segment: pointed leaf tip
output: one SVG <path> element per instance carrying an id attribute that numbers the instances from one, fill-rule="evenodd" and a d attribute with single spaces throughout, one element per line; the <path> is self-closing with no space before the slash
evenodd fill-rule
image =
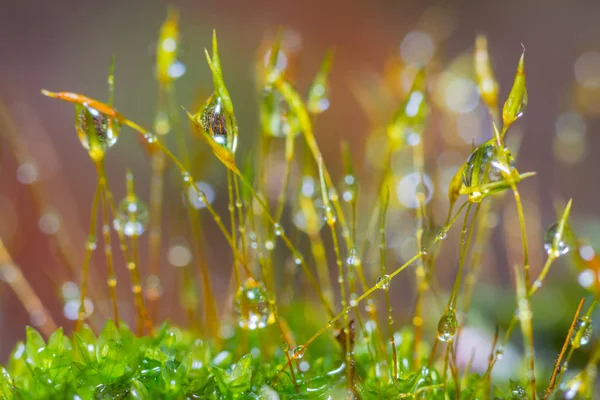
<path id="1" fill-rule="evenodd" d="M 528 103 L 528 96 L 526 86 L 526 78 L 524 64 L 525 49 L 523 47 L 523 51 L 519 60 L 512 88 L 502 110 L 502 116 L 504 125 L 503 130 L 504 134 L 512 123 L 522 116 Z"/>

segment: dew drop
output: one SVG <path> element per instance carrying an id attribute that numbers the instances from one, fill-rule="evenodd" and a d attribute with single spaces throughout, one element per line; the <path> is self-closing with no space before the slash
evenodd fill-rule
<path id="1" fill-rule="evenodd" d="M 275 223 L 274 226 L 274 231 L 275 235 L 280 236 L 284 233 L 282 226 L 278 223 Z"/>
<path id="2" fill-rule="evenodd" d="M 298 345 L 293 351 L 293 355 L 294 359 L 301 359 L 304 357 L 306 348 L 304 345 Z"/>
<path id="3" fill-rule="evenodd" d="M 455 333 L 457 328 L 457 321 L 456 314 L 454 310 L 450 310 L 440 318 L 438 325 L 437 332 L 437 336 L 439 341 L 446 342 L 451 342 L 454 338 Z"/>
<path id="4" fill-rule="evenodd" d="M 507 166 L 501 163 L 498 158 L 498 151 L 497 146 L 489 142 L 486 142 L 475 149 L 468 158 L 463 173 L 463 183 L 465 187 L 474 189 L 481 185 L 497 182 L 503 180 L 502 171 L 509 174 L 515 167 L 515 162 L 507 148 L 505 150 L 509 165 Z M 478 199 L 482 196 L 481 192 L 475 190 L 468 196 L 472 201 Z"/>
<path id="5" fill-rule="evenodd" d="M 89 235 L 86 242 L 86 247 L 89 251 L 93 251 L 96 250 L 97 246 L 97 240 L 96 236 L 92 234 L 93 235 Z"/>
<path id="6" fill-rule="evenodd" d="M 574 348 L 578 348 L 587 344 L 591 341 L 593 331 L 593 327 L 591 319 L 587 316 L 583 316 L 577 320 L 570 341 L 571 346 Z"/>
<path id="7" fill-rule="evenodd" d="M 549 256 L 559 257 L 565 255 L 570 251 L 570 247 L 567 241 L 570 233 L 567 225 L 565 224 L 563 229 L 563 233 L 561 237 L 558 237 L 558 223 L 555 223 L 549 227 L 544 237 L 544 248 Z M 557 240 L 556 248 L 554 248 L 554 241 Z"/>
<path id="8" fill-rule="evenodd" d="M 238 317 L 238 324 L 242 329 L 252 330 L 261 329 L 274 322 L 275 318 L 272 308 L 268 300 L 267 292 L 263 284 L 249 277 L 237 291 L 234 300 L 234 308 Z"/>
<path id="9" fill-rule="evenodd" d="M 436 239 L 439 241 L 444 240 L 447 236 L 447 231 L 445 228 L 441 228 L 436 235 Z"/>
<path id="10" fill-rule="evenodd" d="M 144 137 L 148 144 L 152 144 L 156 142 L 157 141 L 157 137 L 152 133 L 149 132 L 145 134 Z"/>
<path id="11" fill-rule="evenodd" d="M 113 277 L 107 280 L 107 285 L 112 288 L 116 287 L 117 285 L 117 279 Z"/>
<path id="12" fill-rule="evenodd" d="M 234 152 L 236 145 L 236 140 L 234 137 L 232 143 L 228 143 L 230 135 L 233 135 L 233 129 L 234 121 L 233 116 L 227 114 L 221 97 L 213 94 L 208 100 L 202 111 L 199 121 L 203 130 L 214 140 L 214 142 Z"/>
<path id="13" fill-rule="evenodd" d="M 91 107 L 77 104 L 75 107 L 76 112 L 75 125 L 79 139 L 83 147 L 87 150 L 98 149 L 104 152 L 116 143 L 118 136 L 119 124 L 115 119 L 111 118 Z"/>
<path id="14" fill-rule="evenodd" d="M 194 185 L 189 186 L 187 191 L 189 203 L 196 209 L 201 209 L 206 207 L 206 202 L 212 204 L 216 197 L 216 193 L 213 187 L 209 184 L 205 182 L 201 181 L 197 181 Z M 198 190 L 204 194 L 204 196 L 198 192 Z"/>
<path id="15" fill-rule="evenodd" d="M 149 214 L 147 206 L 137 196 L 129 195 L 120 203 L 117 211 L 117 215 L 113 223 L 114 229 L 129 237 L 136 237 L 142 235 L 146 230 L 149 220 Z"/>
<path id="16" fill-rule="evenodd" d="M 381 276 L 377 279 L 376 286 L 377 288 L 385 290 L 389 288 L 391 280 L 390 276 L 386 274 Z"/>
<path id="17" fill-rule="evenodd" d="M 188 171 L 184 171 L 183 173 L 182 171 L 182 177 L 183 181 L 187 183 L 191 182 L 191 175 Z"/>
<path id="18" fill-rule="evenodd" d="M 514 385 L 511 390 L 511 400 L 527 400 L 528 398 L 526 391 L 522 386 L 518 385 Z"/>

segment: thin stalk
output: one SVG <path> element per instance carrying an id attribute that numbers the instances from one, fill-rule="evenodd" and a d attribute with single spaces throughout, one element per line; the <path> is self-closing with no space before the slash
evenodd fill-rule
<path id="1" fill-rule="evenodd" d="M 80 303 L 78 311 L 78 317 L 74 329 L 75 333 L 81 329 L 86 315 L 85 304 L 85 300 L 88 291 L 89 267 L 93 251 L 95 250 L 97 245 L 96 232 L 97 217 L 98 211 L 98 206 L 101 190 L 99 185 L 97 184 L 94 196 L 92 202 L 88 235 L 86 243 L 86 249 L 81 271 L 80 296 Z"/>

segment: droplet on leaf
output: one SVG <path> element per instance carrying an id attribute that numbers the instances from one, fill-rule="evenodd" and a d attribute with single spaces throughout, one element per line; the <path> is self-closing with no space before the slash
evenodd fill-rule
<path id="1" fill-rule="evenodd" d="M 233 130 L 234 121 L 232 116 L 227 113 L 221 98 L 214 93 L 208 100 L 202 111 L 199 121 L 202 128 L 213 140 L 217 144 L 234 152 L 235 150 L 237 138 L 234 137 Z"/>

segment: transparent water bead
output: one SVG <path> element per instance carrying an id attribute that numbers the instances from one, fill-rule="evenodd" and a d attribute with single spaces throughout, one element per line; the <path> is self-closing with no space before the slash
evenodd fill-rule
<path id="1" fill-rule="evenodd" d="M 214 141 L 216 143 L 234 152 L 236 145 L 236 137 L 229 138 L 233 135 L 233 127 L 235 123 L 233 117 L 226 112 L 222 98 L 214 94 L 208 99 L 208 100 L 203 110 L 199 121 L 203 129 Z M 233 138 L 233 142 L 228 142 Z"/>
<path id="2" fill-rule="evenodd" d="M 466 166 L 463 172 L 463 183 L 465 187 L 470 188 L 485 184 L 493 183 L 502 180 L 502 172 L 509 173 L 515 166 L 515 161 L 510 154 L 509 150 L 505 149 L 506 154 L 508 161 L 508 166 L 501 163 L 498 158 L 498 148 L 493 144 L 488 142 L 481 145 L 474 150 L 468 158 L 466 162 Z"/>
<path id="3" fill-rule="evenodd" d="M 526 391 L 522 386 L 518 385 L 514 385 L 511 390 L 511 395 L 510 399 L 513 400 L 525 400 L 529 399 L 529 398 Z"/>
<path id="4" fill-rule="evenodd" d="M 105 151 L 116 143 L 118 135 L 119 125 L 117 121 L 101 113 L 97 110 L 88 106 L 82 105 L 75 105 L 76 112 L 75 123 L 76 130 L 80 141 L 83 147 L 87 150 L 91 150 L 93 146 L 99 146 L 101 151 Z"/>
<path id="5" fill-rule="evenodd" d="M 274 322 L 275 318 L 270 304 L 268 298 L 266 290 L 263 284 L 249 277 L 237 291 L 234 300 L 234 308 L 238 316 L 238 324 L 241 328 L 251 330 L 261 329 Z"/>
<path id="6" fill-rule="evenodd" d="M 377 288 L 381 289 L 385 289 L 384 290 L 389 288 L 391 281 L 391 277 L 388 275 L 383 275 L 379 277 L 376 283 Z"/>
<path id="7" fill-rule="evenodd" d="M 578 348 L 587 344 L 591 341 L 593 332 L 593 327 L 591 319 L 587 316 L 583 316 L 577 320 L 575 327 L 570 340 L 570 343 L 573 348 Z"/>
<path id="8" fill-rule="evenodd" d="M 437 332 L 437 336 L 439 341 L 446 342 L 450 342 L 453 340 L 457 327 L 457 321 L 456 314 L 454 310 L 450 310 L 440 318 L 438 325 Z"/>
<path id="9" fill-rule="evenodd" d="M 119 205 L 117 212 L 117 216 L 113 223 L 114 229 L 130 237 L 141 236 L 145 231 L 149 221 L 149 214 L 147 206 L 140 199 L 135 196 L 127 196 Z"/>
<path id="10" fill-rule="evenodd" d="M 294 359 L 301 359 L 304 357 L 306 348 L 304 345 L 298 345 L 293 351 L 293 355 Z"/>
<path id="11" fill-rule="evenodd" d="M 558 238 L 558 223 L 555 223 L 549 227 L 544 237 L 544 247 L 548 255 L 553 255 L 557 257 L 562 256 L 566 254 L 570 251 L 570 247 L 567 239 L 570 233 L 567 225 L 565 224 L 563 229 L 562 236 Z M 557 242 L 556 248 L 553 248 L 555 238 L 558 239 Z"/>
<path id="12" fill-rule="evenodd" d="M 267 88 L 262 91 L 262 101 L 260 107 L 260 115 L 262 127 L 266 134 L 275 137 L 286 137 L 291 134 L 295 136 L 299 134 L 300 130 L 296 128 L 298 123 L 294 117 L 289 113 L 289 106 L 279 91 Z"/>
<path id="13" fill-rule="evenodd" d="M 325 212 L 320 189 L 319 184 L 312 176 L 308 175 L 301 178 L 300 193 L 295 204 L 292 220 L 297 229 L 308 234 L 317 234 L 325 224 Z"/>

